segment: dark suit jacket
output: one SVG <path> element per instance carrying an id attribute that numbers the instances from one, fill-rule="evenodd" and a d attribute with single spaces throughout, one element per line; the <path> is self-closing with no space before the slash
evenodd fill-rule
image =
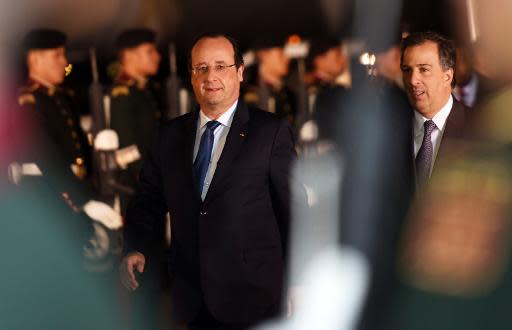
<path id="1" fill-rule="evenodd" d="M 447 119 L 445 128 L 435 161 L 433 166 L 432 175 L 433 175 L 440 162 L 447 157 L 453 156 L 453 155 L 457 150 L 455 145 L 446 142 L 450 140 L 461 139 L 467 136 L 467 132 L 466 128 L 469 121 L 469 117 L 465 106 L 453 97 L 453 105 L 450 113 Z M 411 139 L 412 142 L 411 146 L 412 150 L 411 151 L 413 167 L 415 169 L 414 144 L 413 139 Z"/>
<path id="2" fill-rule="evenodd" d="M 148 153 L 141 172 L 137 192 L 128 209 L 126 224 L 126 242 L 129 250 L 144 252 L 160 227 L 157 223 L 166 212 L 170 211 L 172 227 L 172 241 L 169 258 L 169 269 L 172 277 L 171 292 L 178 319 L 189 321 L 195 316 L 202 300 L 217 319 L 224 322 L 248 323 L 260 320 L 269 314 L 269 309 L 279 305 L 283 280 L 285 247 L 287 243 L 289 216 L 289 177 L 291 161 L 296 158 L 290 125 L 270 113 L 250 108 L 239 100 L 232 124 L 207 195 L 202 202 L 200 198 L 193 172 L 193 151 L 199 110 L 179 117 L 162 126 L 153 149 Z"/>

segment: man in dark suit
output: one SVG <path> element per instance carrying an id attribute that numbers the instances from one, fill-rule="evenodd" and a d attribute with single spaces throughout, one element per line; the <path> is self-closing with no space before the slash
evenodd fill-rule
<path id="1" fill-rule="evenodd" d="M 140 182 L 135 196 L 127 211 L 126 228 L 127 255 L 121 265 L 121 280 L 128 289 L 135 290 L 139 285 L 134 271 L 144 272 L 145 264 L 145 249 L 158 234 L 159 221 L 166 212 L 170 212 L 172 227 L 172 241 L 168 260 L 171 277 L 171 294 L 176 319 L 188 324 L 190 329 L 241 329 L 275 315 L 279 310 L 284 271 L 289 221 L 289 178 L 290 166 L 295 156 L 292 134 L 289 124 L 270 113 L 248 107 L 240 99 L 240 83 L 243 79 L 243 60 L 234 39 L 224 35 L 206 35 L 197 39 L 190 52 L 191 81 L 199 106 L 198 110 L 172 120 L 161 128 L 153 149 L 148 153 L 140 175 Z"/>
<path id="2" fill-rule="evenodd" d="M 509 184 L 510 180 L 510 114 L 510 94 L 501 92 L 500 97 L 493 97 L 485 104 L 475 125 L 468 134 L 469 138 L 463 141 L 456 141 L 458 154 L 447 163 L 437 165 L 428 189 L 412 210 L 410 220 L 403 230 L 401 253 L 397 263 L 401 280 L 385 310 L 387 317 L 382 324 L 384 329 L 503 329 L 510 323 L 509 300 L 511 287 L 510 252 L 510 204 Z M 493 54 L 493 64 L 501 68 L 498 72 L 508 75 L 510 71 L 503 67 L 508 61 L 508 51 L 504 62 L 499 62 L 501 39 L 499 44 L 487 44 L 489 52 Z M 489 21 L 482 19 L 483 25 L 489 34 L 482 34 L 481 39 L 487 43 L 495 33 L 495 22 L 505 22 L 486 12 L 483 17 L 492 17 L 493 30 L 488 27 Z M 444 159 L 448 146 L 443 137 L 442 151 Z M 452 114 L 450 114 L 444 136 L 448 131 Z M 501 6 L 486 6 L 499 8 L 494 14 L 502 12 Z"/>
<path id="3" fill-rule="evenodd" d="M 405 88 L 410 102 L 414 109 L 413 138 L 413 146 L 415 159 L 417 184 L 421 186 L 429 179 L 437 159 L 445 152 L 442 146 L 442 139 L 462 137 L 465 133 L 464 128 L 466 117 L 463 106 L 452 97 L 452 90 L 455 85 L 454 75 L 456 54 L 454 45 L 451 41 L 434 32 L 422 32 L 412 34 L 403 40 L 401 52 L 401 66 Z"/>
<path id="4" fill-rule="evenodd" d="M 467 44 L 460 41 L 456 48 L 457 57 L 455 74 L 456 82 L 453 92 L 454 97 L 461 103 L 473 111 L 478 111 L 481 105 L 487 101 L 492 96 L 493 92 L 498 86 L 496 82 L 495 82 L 483 72 L 479 60 L 476 46 L 471 47 Z"/>

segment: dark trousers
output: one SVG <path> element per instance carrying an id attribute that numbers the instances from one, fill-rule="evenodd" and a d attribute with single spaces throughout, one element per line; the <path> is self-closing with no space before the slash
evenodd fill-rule
<path id="1" fill-rule="evenodd" d="M 256 324 L 229 324 L 223 323 L 215 319 L 215 318 L 209 311 L 204 302 L 203 302 L 200 310 L 198 314 L 188 325 L 188 330 L 241 330 L 248 329 Z"/>

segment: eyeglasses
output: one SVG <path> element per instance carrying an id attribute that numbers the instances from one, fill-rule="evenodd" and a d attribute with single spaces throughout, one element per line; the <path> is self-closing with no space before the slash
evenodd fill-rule
<path id="1" fill-rule="evenodd" d="M 191 69 L 192 73 L 197 76 L 203 75 L 207 74 L 210 70 L 210 66 L 205 65 L 201 65 Z M 229 65 L 223 64 L 217 64 L 213 66 L 213 71 L 219 74 L 222 74 L 226 72 L 228 68 L 235 66 L 236 64 Z"/>

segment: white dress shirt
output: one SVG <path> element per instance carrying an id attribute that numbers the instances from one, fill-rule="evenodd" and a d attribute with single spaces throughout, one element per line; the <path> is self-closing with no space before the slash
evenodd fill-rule
<path id="1" fill-rule="evenodd" d="M 445 128 L 447 119 L 451 111 L 453 104 L 453 98 L 451 94 L 447 102 L 441 109 L 432 119 L 436 126 L 431 135 L 431 139 L 434 152 L 433 152 L 431 165 L 430 168 L 430 175 L 432 172 L 433 166 L 435 162 Z M 414 121 L 414 157 L 416 158 L 423 141 L 424 133 L 424 122 L 429 120 L 416 111 L 414 111 L 415 118 Z"/>
<path id="2" fill-rule="evenodd" d="M 217 163 L 220 157 L 225 144 L 226 138 L 232 123 L 234 114 L 237 106 L 238 99 L 231 107 L 216 120 L 220 125 L 214 130 L 214 141 L 210 161 L 202 190 L 201 198 L 204 200 L 209 188 L 211 181 L 212 180 L 216 169 Z M 194 161 L 197 155 L 202 135 L 206 129 L 206 123 L 212 120 L 205 115 L 201 109 L 197 126 L 194 150 Z"/>

